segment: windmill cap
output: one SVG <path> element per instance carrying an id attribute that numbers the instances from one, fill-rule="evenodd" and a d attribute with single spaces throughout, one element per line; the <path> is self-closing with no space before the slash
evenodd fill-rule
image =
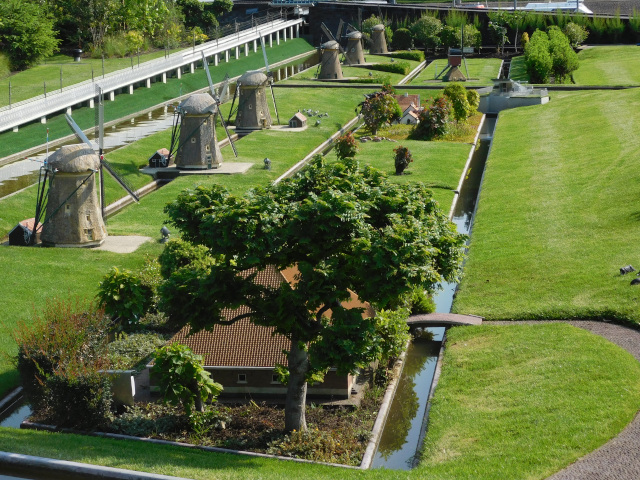
<path id="1" fill-rule="evenodd" d="M 262 72 L 258 70 L 254 70 L 252 71 L 248 71 L 239 78 L 238 81 L 242 86 L 259 86 L 264 84 L 268 81 L 268 77 Z"/>
<path id="2" fill-rule="evenodd" d="M 384 31 L 385 29 L 384 25 L 382 24 L 378 24 L 372 27 L 373 32 L 374 31 Z"/>
<path id="3" fill-rule="evenodd" d="M 75 173 L 86 172 L 90 170 L 97 170 L 100 165 L 100 159 L 93 149 L 84 143 L 82 144 L 66 145 L 61 147 L 50 156 L 48 160 L 49 165 L 61 172 L 66 173 Z"/>
<path id="4" fill-rule="evenodd" d="M 179 109 L 186 114 L 201 114 L 216 113 L 216 105 L 214 100 L 209 93 L 193 94 L 179 104 Z"/>
<path id="5" fill-rule="evenodd" d="M 338 42 L 334 40 L 331 40 L 326 42 L 320 47 L 323 49 L 338 49 Z"/>
<path id="6" fill-rule="evenodd" d="M 362 37 L 362 33 L 358 31 L 355 31 L 351 32 L 347 35 L 348 39 L 361 39 Z"/>

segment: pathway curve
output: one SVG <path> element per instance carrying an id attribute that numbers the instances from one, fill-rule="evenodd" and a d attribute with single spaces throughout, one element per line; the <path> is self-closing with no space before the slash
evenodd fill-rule
<path id="1" fill-rule="evenodd" d="M 630 424 L 614 438 L 596 450 L 586 455 L 564 469 L 551 476 L 547 480 L 640 480 L 640 415 L 636 415 Z M 588 330 L 605 338 L 628 351 L 640 362 L 640 331 L 611 323 L 591 321 L 569 321 L 565 323 Z M 512 324 L 515 322 L 483 322 L 487 324 Z M 517 322 L 530 324 L 541 323 L 540 321 Z"/>

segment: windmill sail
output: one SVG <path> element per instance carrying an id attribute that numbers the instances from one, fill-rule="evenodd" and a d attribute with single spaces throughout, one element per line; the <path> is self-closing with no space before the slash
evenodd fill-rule
<path id="1" fill-rule="evenodd" d="M 273 75 L 270 70 L 268 61 L 267 57 L 265 44 L 263 36 L 260 36 L 261 45 L 267 74 L 270 89 L 275 112 L 276 114 L 277 124 L 280 125 L 280 121 L 277 106 L 273 89 Z"/>

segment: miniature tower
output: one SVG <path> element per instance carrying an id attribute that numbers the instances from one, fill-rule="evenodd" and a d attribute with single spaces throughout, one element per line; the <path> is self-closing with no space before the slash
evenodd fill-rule
<path id="1" fill-rule="evenodd" d="M 347 35 L 347 48 L 346 48 L 344 64 L 347 65 L 357 65 L 364 64 L 365 62 L 361 41 L 362 37 L 361 33 L 357 31 L 353 31 Z"/>
<path id="2" fill-rule="evenodd" d="M 332 40 L 325 43 L 321 46 L 321 50 L 322 54 L 320 72 L 318 78 L 321 79 L 343 79 L 342 71 L 340 66 L 339 57 L 339 45 L 337 41 Z"/>
<path id="3" fill-rule="evenodd" d="M 269 108 L 267 102 L 267 94 L 266 89 L 270 79 L 263 73 L 257 70 L 247 72 L 238 79 L 237 86 L 239 89 L 238 111 L 236 119 L 236 128 L 252 130 L 270 128 L 272 124 Z"/>
<path id="4" fill-rule="evenodd" d="M 107 232 L 102 217 L 96 189 L 96 174 L 100 166 L 100 158 L 87 144 L 64 145 L 49 157 L 49 166 L 55 172 L 50 181 L 45 222 L 42 229 L 41 240 L 44 245 L 62 247 L 93 247 L 101 245 L 107 236 Z"/>
<path id="5" fill-rule="evenodd" d="M 217 105 L 211 96 L 206 93 L 192 95 L 179 104 L 179 108 L 181 116 L 179 147 L 175 162 L 178 169 L 204 169 L 219 168 L 222 163 L 222 157 L 216 136 L 215 119 L 217 112 Z"/>
<path id="6" fill-rule="evenodd" d="M 372 45 L 370 49 L 370 54 L 375 54 L 388 53 L 385 35 L 385 28 L 383 24 L 379 24 L 372 27 Z"/>

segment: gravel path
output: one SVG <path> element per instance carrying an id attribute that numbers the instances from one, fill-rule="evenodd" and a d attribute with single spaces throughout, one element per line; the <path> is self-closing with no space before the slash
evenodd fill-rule
<path id="1" fill-rule="evenodd" d="M 581 458 L 571 465 L 551 476 L 548 480 L 640 480 L 640 416 L 636 415 L 634 419 L 620 434 L 598 449 Z M 628 351 L 640 362 L 640 331 L 626 327 L 610 323 L 590 321 L 570 321 L 564 322 L 590 331 L 605 338 Z M 512 324 L 515 322 L 484 322 L 484 324 Z M 519 323 L 535 324 L 540 322 L 528 321 Z"/>

